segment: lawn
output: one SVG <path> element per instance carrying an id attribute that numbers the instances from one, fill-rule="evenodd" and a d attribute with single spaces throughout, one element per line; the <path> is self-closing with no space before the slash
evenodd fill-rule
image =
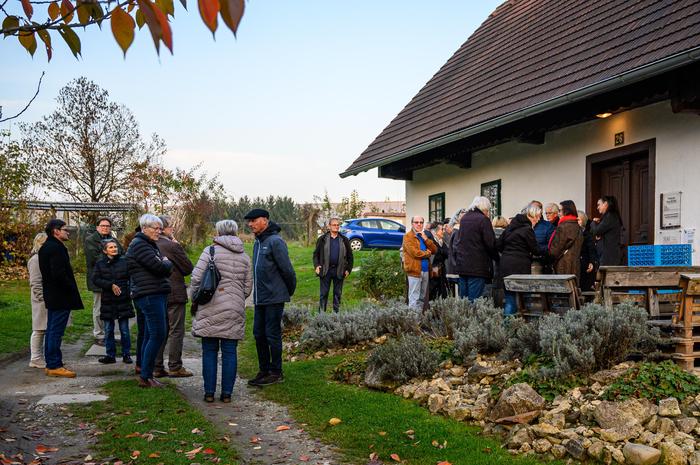
<path id="1" fill-rule="evenodd" d="M 94 454 L 99 458 L 113 457 L 127 463 L 187 465 L 196 462 L 210 462 L 224 464 L 238 463 L 236 453 L 228 444 L 228 438 L 214 427 L 202 414 L 187 403 L 176 389 L 169 385 L 167 389 L 140 389 L 132 380 L 110 382 L 102 388 L 110 396 L 108 401 L 82 405 L 74 404 L 70 410 L 80 418 L 95 424 L 101 433 Z"/>

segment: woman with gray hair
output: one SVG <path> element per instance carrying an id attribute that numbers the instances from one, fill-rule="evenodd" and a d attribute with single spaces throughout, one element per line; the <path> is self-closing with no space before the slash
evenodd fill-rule
<path id="1" fill-rule="evenodd" d="M 498 260 L 498 254 L 496 250 L 496 237 L 489 216 L 491 205 L 489 199 L 478 195 L 473 200 L 466 213 L 461 217 L 459 229 L 453 242 L 453 252 L 455 259 L 454 271 L 460 276 L 459 283 L 460 298 L 468 298 L 471 302 L 483 296 L 487 281 L 491 281 L 493 274 L 493 260 Z"/>
<path id="2" fill-rule="evenodd" d="M 140 357 L 137 357 L 140 362 L 140 371 L 138 381 L 140 387 L 162 387 L 165 386 L 153 377 L 154 364 L 160 347 L 164 341 L 167 329 L 166 312 L 167 297 L 171 290 L 170 286 L 169 277 L 172 271 L 172 264 L 167 258 L 162 256 L 156 243 L 162 230 L 162 222 L 159 217 L 152 214 L 143 214 L 139 220 L 141 231 L 137 233 L 132 241 L 126 254 L 130 278 L 131 292 L 132 299 L 143 316 L 145 324 L 143 340 Z"/>
<path id="3" fill-rule="evenodd" d="M 44 340 L 47 324 L 47 310 L 44 301 L 42 283 L 42 274 L 39 266 L 38 251 L 47 239 L 47 233 L 41 232 L 36 235 L 34 239 L 30 257 L 27 263 L 31 296 L 32 318 L 32 331 L 30 339 L 30 358 L 29 367 L 38 368 L 45 368 L 46 364 L 44 358 Z"/>
<path id="4" fill-rule="evenodd" d="M 213 402 L 216 390 L 217 378 L 218 354 L 220 349 L 222 369 L 220 401 L 230 403 L 237 370 L 237 343 L 244 337 L 245 323 L 245 302 L 252 290 L 252 269 L 250 257 L 245 253 L 243 243 L 237 235 L 238 225 L 234 220 L 223 220 L 216 223 L 216 235 L 212 245 L 204 249 L 192 273 L 191 288 L 193 295 L 197 290 L 208 267 L 209 259 L 213 259 L 221 276 L 216 292 L 208 303 L 198 305 L 192 324 L 192 332 L 194 336 L 202 338 L 202 370 L 204 386 L 204 402 Z"/>

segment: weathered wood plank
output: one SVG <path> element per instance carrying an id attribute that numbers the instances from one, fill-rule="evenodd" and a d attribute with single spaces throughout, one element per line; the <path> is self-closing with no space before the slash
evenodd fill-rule
<path id="1" fill-rule="evenodd" d="M 598 278 L 603 287 L 638 287 L 642 288 L 651 287 L 678 287 L 681 274 L 685 274 L 700 273 L 700 267 L 604 267 L 599 268 L 598 274 Z"/>
<path id="2" fill-rule="evenodd" d="M 504 278 L 504 285 L 507 291 L 515 292 L 550 293 L 570 294 L 574 292 L 576 286 L 575 275 L 512 275 Z"/>
<path id="3" fill-rule="evenodd" d="M 685 293 L 688 295 L 700 295 L 700 274 L 687 274 L 683 273 L 681 276 L 681 280 L 685 282 Z"/>

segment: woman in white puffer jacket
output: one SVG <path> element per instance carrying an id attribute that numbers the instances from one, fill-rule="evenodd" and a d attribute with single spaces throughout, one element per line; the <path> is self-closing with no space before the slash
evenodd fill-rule
<path id="1" fill-rule="evenodd" d="M 29 366 L 35 368 L 46 368 L 44 357 L 44 340 L 47 323 L 47 311 L 43 296 L 42 279 L 41 270 L 39 269 L 38 252 L 41 247 L 47 239 L 46 233 L 40 232 L 35 236 L 30 258 L 27 263 L 29 278 L 31 296 L 32 318 L 32 331 L 30 341 L 30 359 Z"/>
<path id="2" fill-rule="evenodd" d="M 194 336 L 202 338 L 202 361 L 205 396 L 205 402 L 213 402 L 216 389 L 216 384 L 219 348 L 222 354 L 221 401 L 230 403 L 237 370 L 237 342 L 244 338 L 245 322 L 245 302 L 252 290 L 252 267 L 250 257 L 245 253 L 242 241 L 237 235 L 238 225 L 234 220 L 223 220 L 216 223 L 217 236 L 213 242 L 214 260 L 221 275 L 221 279 L 215 293 L 210 302 L 199 305 L 192 323 L 192 331 Z M 191 281 L 191 290 L 193 295 L 199 287 L 203 276 L 207 268 L 210 256 L 210 245 L 203 251 L 193 271 Z"/>

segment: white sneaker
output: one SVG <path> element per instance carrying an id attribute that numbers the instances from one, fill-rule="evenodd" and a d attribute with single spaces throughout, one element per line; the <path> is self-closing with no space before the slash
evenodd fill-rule
<path id="1" fill-rule="evenodd" d="M 36 368 L 42 368 L 42 369 L 46 367 L 45 361 L 41 360 L 36 361 L 34 360 L 30 360 L 29 365 L 29 367 Z"/>

